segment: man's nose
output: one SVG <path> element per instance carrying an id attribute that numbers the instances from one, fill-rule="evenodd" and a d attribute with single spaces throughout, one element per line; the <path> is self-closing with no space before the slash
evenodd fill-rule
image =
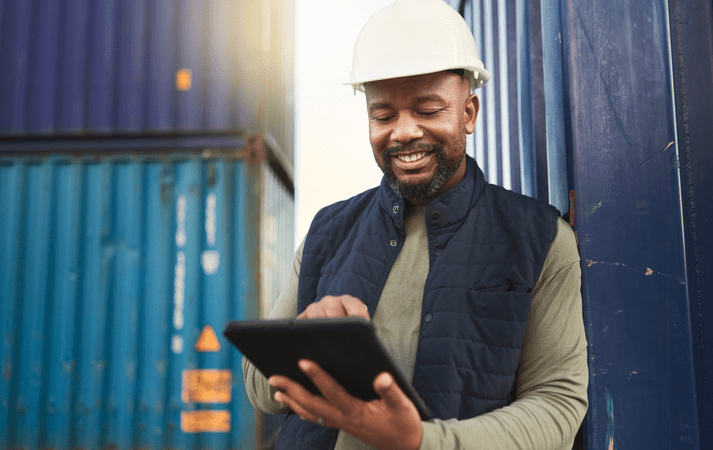
<path id="1" fill-rule="evenodd" d="M 392 133 L 392 140 L 401 144 L 405 145 L 414 140 L 423 137 L 424 133 L 420 127 L 417 118 L 408 113 L 402 113 L 397 116 Z"/>

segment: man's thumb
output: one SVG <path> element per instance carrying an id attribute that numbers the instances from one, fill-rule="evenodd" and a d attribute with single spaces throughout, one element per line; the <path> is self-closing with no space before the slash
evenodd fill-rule
<path id="1" fill-rule="evenodd" d="M 387 372 L 383 372 L 376 377 L 374 381 L 374 389 L 381 399 L 385 401 L 388 406 L 399 406 L 408 401 L 406 396 L 398 386 L 391 374 Z"/>

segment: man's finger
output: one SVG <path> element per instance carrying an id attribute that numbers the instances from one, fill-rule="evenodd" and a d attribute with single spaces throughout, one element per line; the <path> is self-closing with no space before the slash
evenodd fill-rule
<path id="1" fill-rule="evenodd" d="M 407 405 L 409 405 L 414 408 L 416 407 L 397 384 L 393 378 L 392 375 L 387 372 L 383 372 L 374 379 L 374 389 L 377 394 L 386 404 L 390 408 L 402 408 Z"/>
<path id="2" fill-rule="evenodd" d="M 275 400 L 290 408 L 296 414 L 306 420 L 316 423 L 321 416 L 324 419 L 332 416 L 333 412 L 333 408 L 322 397 L 313 394 L 308 391 L 299 383 L 287 377 L 276 375 L 268 379 L 269 385 L 279 390 L 275 395 Z"/>
<path id="3" fill-rule="evenodd" d="M 307 359 L 303 359 L 298 362 L 300 368 L 311 380 L 326 400 L 333 405 L 346 406 L 355 399 L 333 378 L 316 363 Z"/>
<path id="4" fill-rule="evenodd" d="M 306 309 L 301 314 L 296 317 L 299 319 L 324 318 L 328 316 L 325 313 L 323 305 L 319 303 L 313 303 L 308 305 Z"/>
<path id="5" fill-rule="evenodd" d="M 335 318 L 348 316 L 355 317 L 361 317 L 369 320 L 370 316 L 367 306 L 360 300 L 349 295 L 338 296 L 340 297 L 330 296 L 326 296 L 318 301 L 311 304 L 300 314 L 296 317 L 299 319 L 325 318 Z"/>
<path id="6" fill-rule="evenodd" d="M 327 318 L 338 318 L 343 317 L 348 315 L 347 311 L 344 307 L 342 302 L 340 298 L 336 297 L 326 297 L 318 303 L 322 305 Z"/>
<path id="7" fill-rule="evenodd" d="M 344 296 L 342 299 L 342 304 L 348 316 L 355 317 L 360 317 L 364 318 L 368 320 L 370 319 L 368 308 L 365 304 L 358 299 L 350 296 Z"/>
<path id="8" fill-rule="evenodd" d="M 283 404 L 289 408 L 302 419 L 316 423 L 318 422 L 319 418 L 305 409 L 297 402 L 285 393 L 283 392 L 276 392 L 275 395 L 275 400 Z"/>

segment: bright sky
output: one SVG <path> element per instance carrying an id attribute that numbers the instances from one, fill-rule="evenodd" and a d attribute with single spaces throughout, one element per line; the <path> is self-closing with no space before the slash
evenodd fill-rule
<path id="1" fill-rule="evenodd" d="M 374 161 L 368 139 L 368 127 L 364 95 L 358 91 L 356 97 L 351 88 L 341 84 L 348 80 L 354 43 L 362 27 L 374 12 L 393 2 L 393 0 L 296 0 L 296 192 L 296 225 L 295 246 L 299 245 L 306 234 L 313 217 L 323 207 L 340 200 L 346 199 L 378 184 L 382 174 Z"/>

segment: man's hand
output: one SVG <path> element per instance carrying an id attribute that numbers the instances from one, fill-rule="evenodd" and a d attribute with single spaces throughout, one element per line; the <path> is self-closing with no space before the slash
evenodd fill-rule
<path id="1" fill-rule="evenodd" d="M 337 297 L 331 296 L 324 296 L 320 301 L 310 304 L 301 314 L 297 316 L 298 319 L 311 318 L 335 318 L 348 316 L 355 317 L 361 317 L 366 319 L 370 319 L 367 306 L 357 298 L 347 295 Z"/>
<path id="2" fill-rule="evenodd" d="M 398 386 L 391 375 L 385 372 L 378 375 L 374 380 L 374 390 L 381 398 L 366 402 L 352 396 L 316 363 L 302 358 L 299 362 L 300 368 L 311 380 L 323 395 L 313 395 L 298 383 L 286 377 L 277 375 L 270 377 L 268 381 L 271 386 L 279 390 L 275 395 L 275 400 L 284 404 L 305 420 L 325 426 L 340 429 L 370 445 L 379 449 L 418 449 L 421 443 L 423 432 L 419 414 L 415 406 Z"/>

